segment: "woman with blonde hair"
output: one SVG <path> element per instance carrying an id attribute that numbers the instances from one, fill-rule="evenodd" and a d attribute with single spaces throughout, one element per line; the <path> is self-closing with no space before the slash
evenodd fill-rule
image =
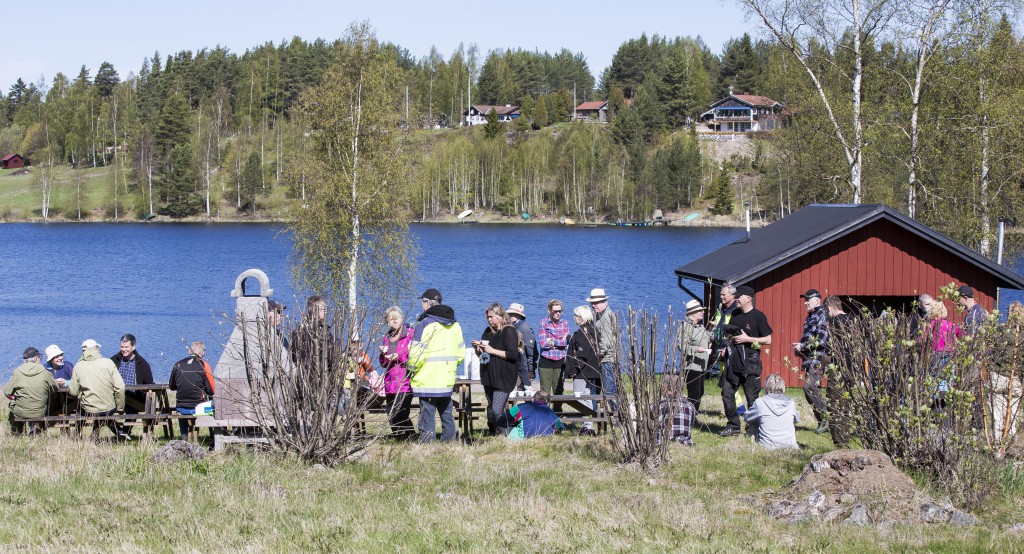
<path id="1" fill-rule="evenodd" d="M 405 324 L 404 314 L 398 306 L 392 306 L 386 310 L 384 319 L 390 330 L 383 337 L 379 346 L 379 362 L 385 373 L 383 381 L 386 405 L 391 429 L 394 436 L 401 439 L 409 439 L 416 435 L 409 416 L 412 402 L 412 391 L 406 365 L 409 357 L 409 347 L 413 336 L 412 328 Z"/>
<path id="2" fill-rule="evenodd" d="M 497 303 L 493 303 L 484 311 L 488 325 L 482 334 L 480 340 L 472 341 L 472 345 L 480 356 L 480 376 L 488 404 L 487 415 L 488 427 L 492 434 L 507 435 L 509 429 L 499 426 L 499 422 L 504 414 L 510 394 L 515 389 L 519 375 L 519 359 L 521 347 L 520 335 L 510 321 L 503 307 Z"/>
<path id="3" fill-rule="evenodd" d="M 570 339 L 567 347 L 565 376 L 573 380 L 573 393 L 579 395 L 601 394 L 602 376 L 600 359 L 597 353 L 597 333 L 595 328 L 593 312 L 589 306 L 582 305 L 575 308 L 573 312 L 574 320 L 578 327 Z M 596 434 L 592 423 L 588 422 L 584 424 L 583 434 Z M 593 407 L 596 412 L 596 403 L 592 402 Z"/>
<path id="4" fill-rule="evenodd" d="M 794 400 L 785 395 L 785 382 L 778 373 L 773 373 L 767 377 L 764 388 L 767 395 L 758 398 L 744 415 L 747 425 L 757 424 L 757 439 L 759 444 L 768 449 L 789 448 L 799 448 L 795 433 L 795 426 L 799 419 L 799 414 Z"/>

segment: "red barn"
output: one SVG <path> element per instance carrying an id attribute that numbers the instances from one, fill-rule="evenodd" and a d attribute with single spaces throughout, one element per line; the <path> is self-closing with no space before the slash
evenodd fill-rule
<path id="1" fill-rule="evenodd" d="M 790 386 L 801 386 L 800 373 L 787 369 L 786 358 L 795 366 L 800 363 L 792 349 L 792 343 L 799 342 L 806 313 L 800 294 L 812 288 L 819 290 L 823 296 L 840 295 L 869 306 L 886 306 L 908 309 L 918 295 L 925 293 L 938 297 L 940 287 L 952 283 L 969 285 L 975 289 L 975 299 L 988 311 L 998 304 L 999 288 L 1024 289 L 1024 277 L 885 205 L 811 205 L 720 249 L 675 269 L 680 288 L 688 292 L 682 280 L 691 279 L 704 283 L 703 300 L 705 306 L 717 306 L 721 284 L 750 285 L 756 290 L 755 306 L 765 313 L 773 329 L 772 344 L 763 354 L 764 376 L 778 371 Z M 962 318 L 947 300 L 951 319 Z"/>
<path id="2" fill-rule="evenodd" d="M 20 168 L 25 166 L 24 159 L 20 155 L 15 153 L 16 154 L 10 154 L 4 157 L 0 162 L 0 168 L 7 169 Z"/>

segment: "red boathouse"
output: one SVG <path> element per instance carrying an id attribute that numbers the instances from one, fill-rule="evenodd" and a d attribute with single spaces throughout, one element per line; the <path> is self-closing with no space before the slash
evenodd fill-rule
<path id="1" fill-rule="evenodd" d="M 23 158 L 18 154 L 14 153 L 6 156 L 0 160 L 0 168 L 7 169 L 11 169 L 24 167 L 25 163 Z"/>
<path id="2" fill-rule="evenodd" d="M 975 289 L 975 299 L 989 312 L 997 305 L 999 288 L 1024 289 L 1024 278 L 1012 271 L 885 205 L 810 205 L 741 239 L 676 269 L 679 286 L 688 292 L 684 278 L 704 283 L 703 291 L 695 291 L 707 307 L 717 306 L 721 284 L 750 285 L 756 290 L 755 306 L 765 313 L 773 329 L 772 344 L 762 355 L 765 376 L 778 371 L 789 386 L 801 387 L 800 373 L 788 369 L 786 361 L 798 367 L 799 363 L 791 344 L 799 341 L 806 312 L 800 295 L 813 287 L 824 295 L 839 295 L 869 306 L 886 306 L 908 309 L 918 295 L 925 293 L 938 297 L 940 287 L 952 283 L 969 285 Z M 947 302 L 952 321 L 963 319 L 951 303 Z"/>

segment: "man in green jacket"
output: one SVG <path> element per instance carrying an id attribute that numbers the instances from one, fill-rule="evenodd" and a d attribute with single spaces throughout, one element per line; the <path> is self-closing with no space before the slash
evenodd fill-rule
<path id="1" fill-rule="evenodd" d="M 69 393 L 78 398 L 83 415 L 92 416 L 102 416 L 123 412 L 125 403 L 125 384 L 115 363 L 100 353 L 100 346 L 94 339 L 88 339 L 82 343 L 82 358 L 75 365 L 75 370 L 69 385 Z M 94 427 L 92 437 L 98 436 L 98 427 Z M 118 436 L 123 439 L 129 439 L 130 436 Z"/>
<path id="2" fill-rule="evenodd" d="M 34 347 L 28 347 L 24 352 L 23 357 L 24 363 L 15 369 L 9 381 L 4 387 L 4 393 L 10 401 L 9 406 L 9 420 L 12 433 L 18 433 L 22 431 L 23 424 L 14 422 L 14 417 L 28 418 L 43 417 L 47 415 L 50 398 L 57 390 L 56 384 L 51 374 L 40 363 L 40 352 Z M 30 430 L 40 427 L 32 424 Z"/>

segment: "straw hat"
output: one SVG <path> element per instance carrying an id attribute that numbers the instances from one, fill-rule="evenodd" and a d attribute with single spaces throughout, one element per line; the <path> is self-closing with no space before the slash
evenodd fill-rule
<path id="1" fill-rule="evenodd" d="M 591 290 L 590 296 L 585 300 L 590 303 L 606 301 L 608 298 L 608 296 L 603 288 L 596 288 Z"/>

